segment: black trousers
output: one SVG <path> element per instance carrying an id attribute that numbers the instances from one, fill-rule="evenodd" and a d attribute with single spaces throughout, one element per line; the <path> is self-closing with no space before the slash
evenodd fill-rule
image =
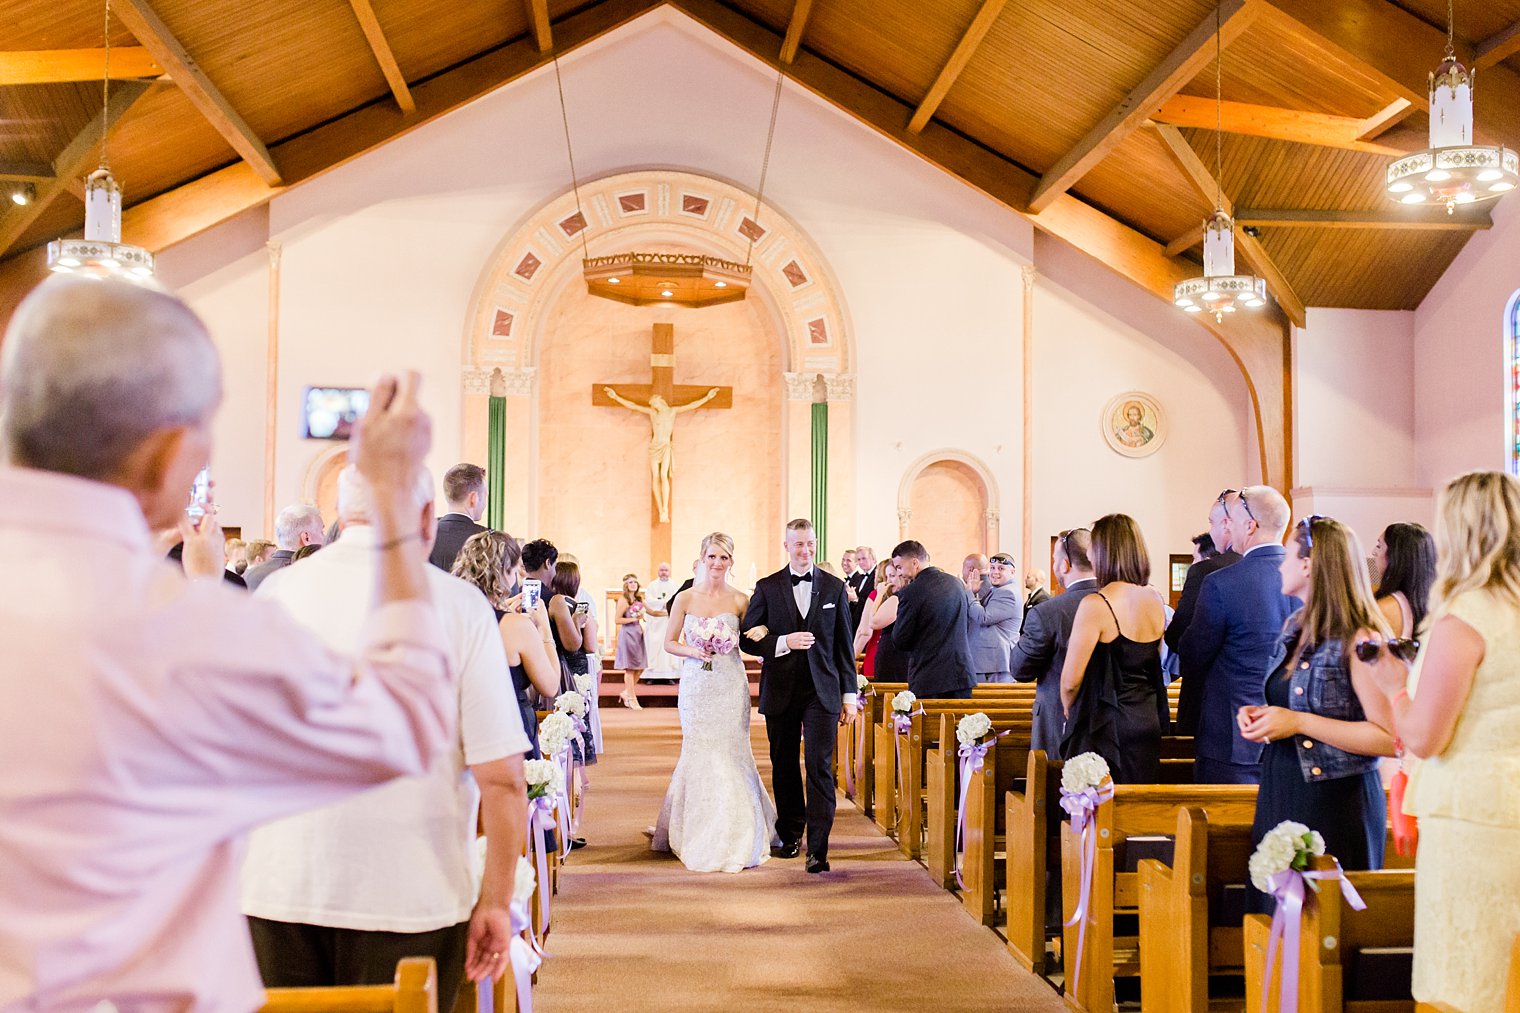
<path id="1" fill-rule="evenodd" d="M 806 831 L 807 855 L 821 859 L 827 857 L 829 835 L 836 811 L 836 787 L 833 759 L 839 714 L 825 709 L 811 690 L 798 694 L 784 710 L 765 715 L 777 813 L 776 831 L 783 842 L 800 841 Z M 806 774 L 806 794 L 798 761 L 799 746 L 803 746 Z"/>
<path id="2" fill-rule="evenodd" d="M 397 963 L 405 956 L 433 957 L 438 966 L 438 1009 L 443 1013 L 452 1010 L 463 976 L 469 922 L 432 931 L 408 933 L 343 929 L 248 917 L 248 921 L 260 973 L 266 988 L 388 984 L 394 982 Z"/>

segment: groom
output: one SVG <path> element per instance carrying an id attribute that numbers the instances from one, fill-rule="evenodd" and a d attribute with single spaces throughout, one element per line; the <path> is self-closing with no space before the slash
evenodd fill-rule
<path id="1" fill-rule="evenodd" d="M 757 582 L 742 626 L 744 651 L 762 657 L 759 710 L 765 716 L 772 764 L 780 858 L 796 858 L 806 828 L 808 873 L 828 872 L 828 837 L 836 810 L 833 762 L 836 728 L 854 716 L 857 707 L 856 678 L 848 596 L 842 580 L 813 567 L 818 543 L 810 520 L 798 519 L 787 523 L 784 543 L 790 564 Z M 805 744 L 806 802 L 798 761 L 799 739 Z M 757 639 L 751 631 L 764 631 Z"/>

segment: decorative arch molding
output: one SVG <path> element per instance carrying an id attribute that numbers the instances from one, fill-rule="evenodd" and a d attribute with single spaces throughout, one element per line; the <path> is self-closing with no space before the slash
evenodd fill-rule
<path id="1" fill-rule="evenodd" d="M 981 486 L 985 508 L 983 520 L 986 542 L 991 551 L 1000 545 L 1000 513 L 998 485 L 990 470 L 983 461 L 974 455 L 956 449 L 942 449 L 923 454 L 906 469 L 900 482 L 897 500 L 897 511 L 899 523 L 899 539 L 906 539 L 910 530 L 913 488 L 920 475 L 931 466 L 946 462 L 959 464 L 969 469 L 977 478 Z"/>
<path id="2" fill-rule="evenodd" d="M 1504 458 L 1506 470 L 1512 475 L 1520 475 L 1520 290 L 1516 290 L 1506 302 L 1502 322 L 1502 343 L 1505 378 L 1505 425 L 1506 445 Z"/>
<path id="3" fill-rule="evenodd" d="M 330 481 L 335 483 L 337 474 L 347 465 L 349 445 L 345 442 L 339 442 L 318 452 L 309 462 L 302 480 L 302 501 L 309 504 L 325 506 L 322 502 L 322 492 L 325 485 Z"/>
<path id="4" fill-rule="evenodd" d="M 801 228 L 772 203 L 764 202 L 757 216 L 754 193 L 713 177 L 675 170 L 642 170 L 615 174 L 579 184 L 579 214 L 574 190 L 566 190 L 526 217 L 495 250 L 476 288 L 463 344 L 466 370 L 536 365 L 546 316 L 565 285 L 580 283 L 582 257 L 615 254 L 634 244 L 679 246 L 742 263 L 749 256 L 754 270 L 750 298 L 760 297 L 784 341 L 784 369 L 832 373 L 850 372 L 854 358 L 852 328 L 838 286 L 820 251 Z"/>

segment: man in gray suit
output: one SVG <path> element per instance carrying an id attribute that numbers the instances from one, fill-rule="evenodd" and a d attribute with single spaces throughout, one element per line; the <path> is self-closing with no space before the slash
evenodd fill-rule
<path id="1" fill-rule="evenodd" d="M 1090 558 L 1091 534 L 1085 527 L 1064 532 L 1058 537 L 1053 554 L 1053 571 L 1065 591 L 1033 607 L 1025 616 L 1023 630 L 1015 646 L 1012 661 L 1012 674 L 1016 681 L 1037 683 L 1032 732 L 1032 749 L 1042 749 L 1050 756 L 1057 757 L 1064 727 L 1064 711 L 1061 700 L 1060 681 L 1075 616 L 1082 599 L 1098 590 Z"/>
<path id="2" fill-rule="evenodd" d="M 973 668 L 978 682 L 1012 683 L 1010 668 L 1012 654 L 1023 618 L 1023 596 L 1015 581 L 1016 569 L 1012 556 L 999 552 L 984 566 L 985 557 L 978 555 L 967 558 L 965 583 L 968 591 L 968 638 L 971 644 Z M 975 570 L 970 569 L 973 559 L 977 564 Z"/>
<path id="3" fill-rule="evenodd" d="M 313 544 L 320 546 L 324 544 L 325 532 L 322 516 L 318 508 L 309 504 L 294 504 L 281 510 L 276 519 L 276 542 L 278 549 L 267 562 L 249 568 L 243 576 L 249 592 L 255 592 L 264 579 L 293 562 L 295 552 L 304 547 Z"/>

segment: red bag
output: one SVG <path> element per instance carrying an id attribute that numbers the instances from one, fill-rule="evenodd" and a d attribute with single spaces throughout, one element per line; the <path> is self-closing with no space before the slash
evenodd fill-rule
<path id="1" fill-rule="evenodd" d="M 1404 812 L 1403 802 L 1409 777 L 1401 765 L 1389 782 L 1389 815 L 1396 849 L 1399 854 L 1407 858 L 1415 855 L 1418 843 L 1418 822 L 1417 818 Z"/>

